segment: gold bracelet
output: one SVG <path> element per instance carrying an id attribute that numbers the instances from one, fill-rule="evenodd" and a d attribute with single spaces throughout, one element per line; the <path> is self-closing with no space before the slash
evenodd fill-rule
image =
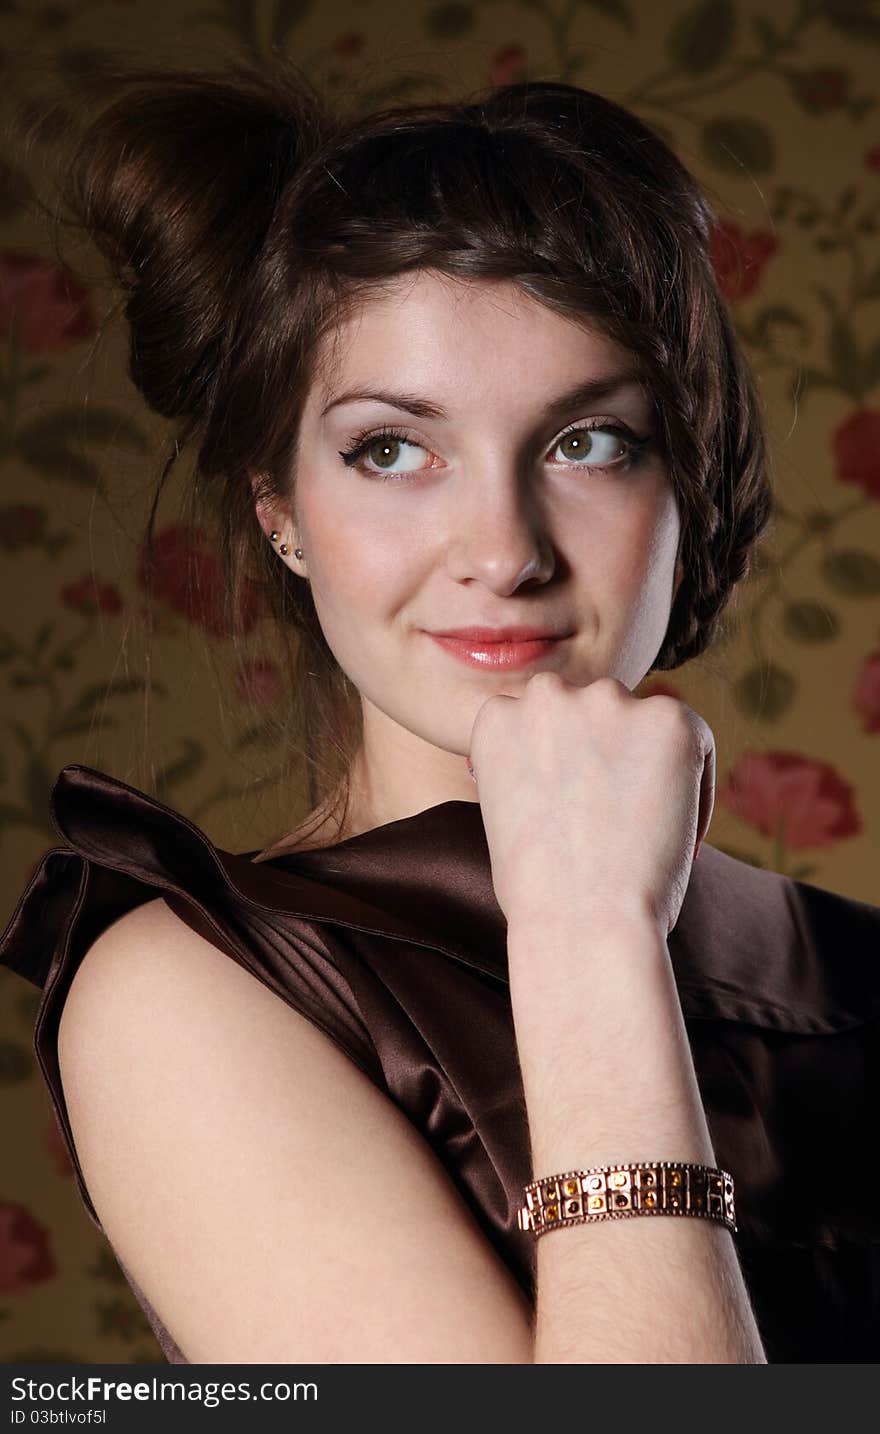
<path id="1" fill-rule="evenodd" d="M 538 1236 L 560 1226 L 642 1215 L 696 1216 L 719 1221 L 736 1233 L 733 1179 L 728 1173 L 715 1167 L 683 1162 L 657 1161 L 615 1164 L 565 1172 L 524 1185 L 525 1202 L 517 1212 L 517 1227 Z"/>

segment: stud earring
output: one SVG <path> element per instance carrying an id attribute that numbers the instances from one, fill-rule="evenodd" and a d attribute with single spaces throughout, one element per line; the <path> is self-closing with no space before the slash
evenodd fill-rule
<path id="1" fill-rule="evenodd" d="M 269 535 L 270 541 L 277 542 L 281 535 L 278 530 L 272 530 Z M 286 556 L 289 551 L 287 545 L 282 543 L 279 548 L 280 553 Z M 296 558 L 303 559 L 303 550 L 297 547 L 294 551 Z"/>

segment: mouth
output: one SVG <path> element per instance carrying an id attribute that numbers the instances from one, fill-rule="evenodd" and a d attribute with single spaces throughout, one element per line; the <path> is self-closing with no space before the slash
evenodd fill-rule
<path id="1" fill-rule="evenodd" d="M 469 626 L 458 629 L 439 630 L 430 635 L 461 640 L 472 640 L 485 647 L 498 642 L 518 642 L 540 640 L 560 639 L 570 634 L 555 630 L 523 625 L 493 627 L 481 626 Z"/>
<path id="2" fill-rule="evenodd" d="M 485 669 L 519 669 L 539 662 L 557 650 L 568 635 L 506 636 L 499 640 L 496 629 L 492 640 L 471 634 L 487 631 L 471 629 L 453 633 L 427 633 L 435 642 L 454 657 L 470 666 Z M 533 631 L 519 629 L 517 633 Z"/>

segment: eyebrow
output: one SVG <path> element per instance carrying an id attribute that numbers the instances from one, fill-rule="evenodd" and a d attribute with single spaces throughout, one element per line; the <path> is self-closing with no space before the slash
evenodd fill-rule
<path id="1" fill-rule="evenodd" d="M 542 422 L 549 423 L 561 418 L 573 408 L 607 398 L 626 386 L 642 382 L 642 372 L 631 368 L 612 372 L 578 383 L 546 404 L 541 415 Z M 442 407 L 426 397 L 408 392 L 355 388 L 346 391 L 331 400 L 321 411 L 322 418 L 332 409 L 344 404 L 368 400 L 380 402 L 409 413 L 418 418 L 445 420 L 449 415 Z"/>

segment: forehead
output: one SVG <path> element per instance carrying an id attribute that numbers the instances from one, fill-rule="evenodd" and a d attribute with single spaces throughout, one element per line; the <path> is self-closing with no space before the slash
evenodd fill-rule
<path id="1" fill-rule="evenodd" d="M 585 375 L 621 367 L 630 355 L 586 316 L 577 319 L 554 311 L 510 280 L 458 279 L 429 270 L 394 277 L 364 296 L 324 335 L 316 357 L 313 402 L 322 406 L 344 387 L 374 380 L 390 388 L 405 376 L 408 385 L 428 387 L 483 384 L 494 374 L 497 380 L 533 386 L 576 371 Z"/>

